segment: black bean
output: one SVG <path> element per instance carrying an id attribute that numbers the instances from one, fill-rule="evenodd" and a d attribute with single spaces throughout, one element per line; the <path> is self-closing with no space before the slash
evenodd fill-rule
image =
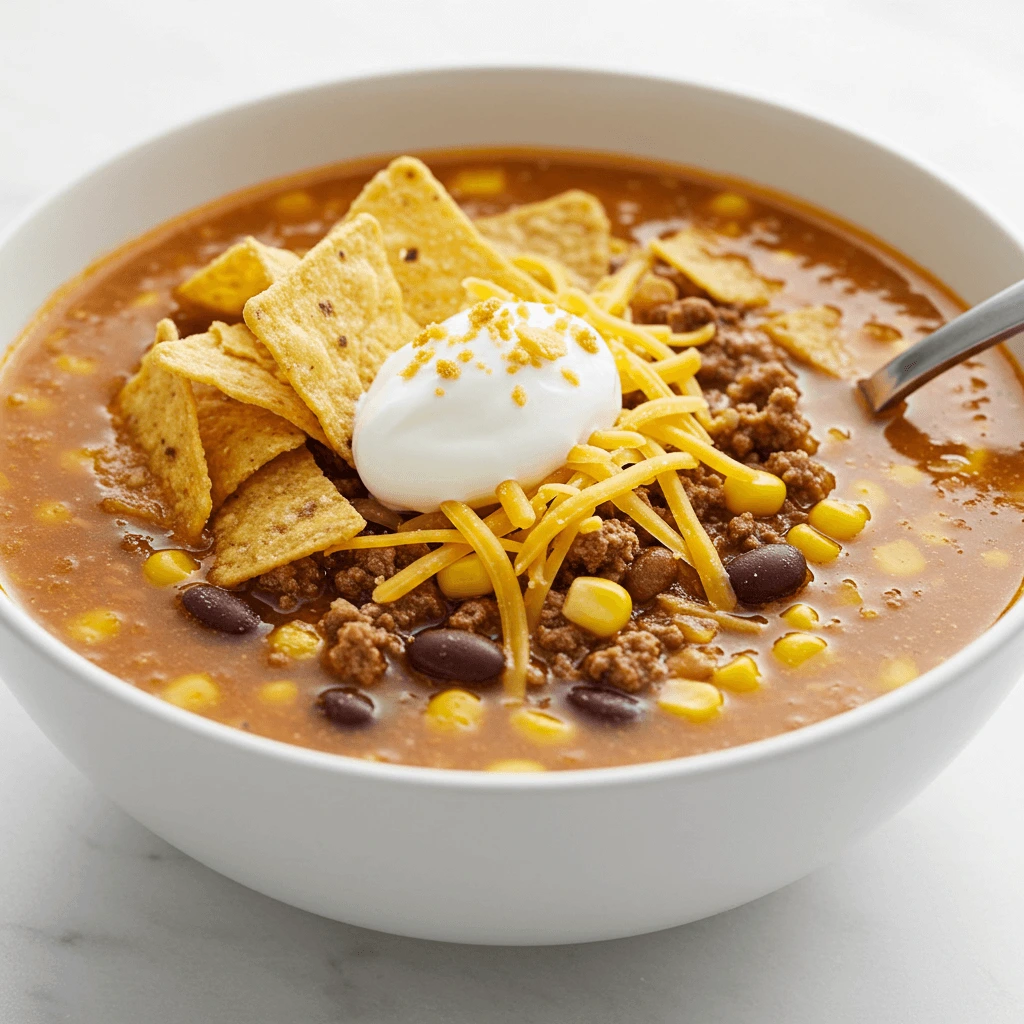
<path id="1" fill-rule="evenodd" d="M 640 551 L 625 574 L 624 584 L 636 604 L 643 604 L 665 591 L 676 581 L 678 572 L 678 561 L 668 549 L 660 546 L 651 546 Z"/>
<path id="2" fill-rule="evenodd" d="M 441 679 L 466 682 L 481 682 L 493 680 L 499 676 L 505 667 L 505 659 L 503 649 L 491 640 L 474 633 L 459 629 L 437 628 L 422 631 L 408 645 L 406 651 L 408 662 L 415 669 L 427 675 Z"/>
<path id="3" fill-rule="evenodd" d="M 355 688 L 337 687 L 321 692 L 317 699 L 317 707 L 323 715 L 335 724 L 347 727 L 361 727 L 369 724 L 375 716 L 375 705 L 369 696 Z"/>
<path id="4" fill-rule="evenodd" d="M 579 711 L 589 716 L 609 722 L 623 723 L 639 719 L 643 713 L 643 705 L 638 699 L 614 688 L 581 684 L 571 688 L 566 697 L 567 701 Z"/>
<path id="5" fill-rule="evenodd" d="M 782 543 L 765 545 L 737 556 L 730 561 L 726 568 L 737 598 L 745 604 L 755 606 L 762 605 L 793 594 L 803 586 L 807 575 L 807 566 L 804 554 L 792 545 Z"/>
<path id="6" fill-rule="evenodd" d="M 202 624 L 212 629 L 227 633 L 242 634 L 252 631 L 260 625 L 261 620 L 245 602 L 235 595 L 223 589 L 207 584 L 198 584 L 185 589 L 181 595 L 181 602 L 185 609 Z"/>

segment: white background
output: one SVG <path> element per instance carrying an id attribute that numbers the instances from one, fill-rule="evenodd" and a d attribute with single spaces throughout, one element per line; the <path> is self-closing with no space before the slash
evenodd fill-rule
<path id="1" fill-rule="evenodd" d="M 651 1021 L 751 1024 L 992 1024 L 1024 1021 L 1024 689 L 1020 687 L 976 741 L 919 800 L 831 867 L 753 905 L 689 927 L 634 940 L 556 949 L 474 949 L 397 939 L 328 922 L 259 898 L 183 857 L 109 805 L 48 744 L 0 685 L 0 1021 L 9 1024 L 66 1021 L 105 1024 L 320 1024 L 324 1022 L 451 1022 L 455 1024 L 646 1024 Z M 1024 233 L 1024 8 L 1020 0 L 708 0 L 581 2 L 243 0 L 0 0 L 0 225 L 45 191 L 130 143 L 209 110 L 279 89 L 368 71 L 449 64 L 527 62 L 642 70 L 737 87 L 830 117 L 936 163 Z M 623 884 L 644 865 L 623 864 Z M 700 873 L 701 865 L 680 862 L 679 870 Z"/>

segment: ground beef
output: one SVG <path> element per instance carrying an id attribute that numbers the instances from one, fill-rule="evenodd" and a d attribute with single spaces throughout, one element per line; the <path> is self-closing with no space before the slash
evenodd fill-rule
<path id="1" fill-rule="evenodd" d="M 835 477 L 826 467 L 811 458 L 805 451 L 799 450 L 790 452 L 774 452 L 764 461 L 763 468 L 781 478 L 786 484 L 788 498 L 799 506 L 808 507 L 827 497 L 836 485 Z"/>
<path id="2" fill-rule="evenodd" d="M 667 618 L 654 614 L 649 614 L 629 624 L 633 627 L 629 632 L 645 630 L 657 638 L 665 651 L 673 651 L 683 646 L 685 638 L 679 626 Z M 624 628 L 623 633 L 628 632 Z"/>
<path id="3" fill-rule="evenodd" d="M 637 318 L 639 322 L 658 324 L 667 324 L 675 333 L 686 333 L 697 330 L 704 326 L 717 320 L 717 312 L 713 304 L 706 299 L 692 296 L 644 309 Z"/>
<path id="4" fill-rule="evenodd" d="M 557 679 L 564 682 L 580 682 L 584 677 L 582 672 L 566 654 L 558 653 L 549 661 L 549 672 Z"/>
<path id="5" fill-rule="evenodd" d="M 636 692 L 651 683 L 664 678 L 667 669 L 661 659 L 662 644 L 654 634 L 646 630 L 639 629 L 629 632 L 620 632 L 614 642 L 593 652 L 584 661 L 583 670 L 592 680 L 603 685 L 613 686 L 628 692 Z"/>
<path id="6" fill-rule="evenodd" d="M 323 559 L 326 571 L 332 579 L 334 588 L 338 595 L 358 605 L 369 601 L 376 586 L 395 575 L 398 571 L 428 552 L 427 546 L 420 544 L 384 548 L 343 551 Z"/>
<path id="7" fill-rule="evenodd" d="M 311 558 L 306 557 L 258 576 L 255 588 L 273 597 L 278 608 L 283 611 L 294 610 L 301 602 L 316 599 L 321 593 L 323 589 L 325 574 L 321 566 Z"/>
<path id="8" fill-rule="evenodd" d="M 538 646 L 549 652 L 566 655 L 570 662 L 576 664 L 587 652 L 592 642 L 588 634 L 564 618 L 560 612 L 564 601 L 564 594 L 553 590 L 547 596 L 534 638 Z"/>
<path id="9" fill-rule="evenodd" d="M 724 478 L 710 469 L 702 463 L 694 469 L 680 474 L 684 489 L 698 519 L 705 523 L 713 518 L 721 518 L 725 511 Z"/>
<path id="10" fill-rule="evenodd" d="M 629 523 L 616 519 L 606 519 L 598 530 L 591 533 L 578 535 L 570 547 L 566 557 L 566 565 L 577 574 L 596 575 L 616 582 L 620 581 L 641 547 L 636 532 Z"/>
<path id="11" fill-rule="evenodd" d="M 497 601 L 489 596 L 464 601 L 449 618 L 447 625 L 451 628 L 464 630 L 493 638 L 501 637 L 501 622 Z"/>
<path id="12" fill-rule="evenodd" d="M 783 542 L 791 526 L 807 521 L 807 516 L 801 505 L 787 498 L 779 512 L 772 516 L 756 517 L 749 513 L 734 516 L 725 505 L 723 478 L 703 465 L 679 475 L 696 514 L 722 557 L 753 549 L 764 544 Z M 786 453 L 792 457 L 799 455 L 814 467 L 818 465 L 802 453 Z M 794 457 L 794 465 L 799 463 L 800 459 Z"/>
<path id="13" fill-rule="evenodd" d="M 744 513 L 731 518 L 726 525 L 724 532 L 714 539 L 721 553 L 730 552 L 740 552 L 752 550 L 765 544 L 776 544 L 785 542 L 788 525 L 779 522 L 777 516 L 756 519 L 751 513 Z"/>
<path id="14" fill-rule="evenodd" d="M 797 392 L 797 379 L 782 362 L 771 360 L 756 365 L 738 376 L 736 380 L 726 387 L 725 394 L 733 405 L 750 404 L 763 408 L 769 401 L 774 391 L 780 388 L 789 388 Z"/>
<path id="15" fill-rule="evenodd" d="M 761 332 L 727 322 L 726 310 L 718 309 L 717 314 L 719 326 L 714 339 L 701 347 L 702 364 L 696 378 L 706 392 L 726 392 L 729 386 L 746 374 L 756 370 L 762 364 L 784 361 L 782 353 L 766 335 Z"/>
<path id="16" fill-rule="evenodd" d="M 360 609 L 361 613 L 376 625 L 391 632 L 410 632 L 426 626 L 436 624 L 443 620 L 447 612 L 447 605 L 435 582 L 431 579 L 424 582 L 396 601 L 385 604 L 365 603 Z"/>
<path id="17" fill-rule="evenodd" d="M 327 669 L 350 685 L 365 687 L 373 686 L 382 678 L 387 669 L 387 653 L 397 657 L 403 651 L 402 641 L 392 633 L 371 623 L 363 612 L 342 598 L 333 602 L 329 610 L 320 621 L 320 628 L 327 642 L 322 662 Z"/>
<path id="18" fill-rule="evenodd" d="M 765 459 L 775 452 L 802 450 L 812 455 L 818 448 L 817 441 L 812 437 L 810 424 L 798 411 L 798 394 L 792 387 L 779 387 L 772 392 L 763 408 L 750 403 L 742 403 L 735 407 L 726 408 L 714 414 L 709 431 L 718 447 L 739 460 L 747 460 L 752 454 Z"/>
<path id="19" fill-rule="evenodd" d="M 666 666 L 668 671 L 673 677 L 692 680 L 703 681 L 711 678 L 716 666 L 716 657 L 710 650 L 691 645 L 688 645 L 673 653 L 666 660 Z"/>

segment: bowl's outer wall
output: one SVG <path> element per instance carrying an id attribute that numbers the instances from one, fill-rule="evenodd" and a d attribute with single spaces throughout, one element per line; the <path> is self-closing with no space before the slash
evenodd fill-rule
<path id="1" fill-rule="evenodd" d="M 642 768 L 589 773 L 586 785 L 545 778 L 439 783 L 431 772 L 357 770 L 344 759 L 309 756 L 246 737 L 244 742 L 120 684 L 108 685 L 9 606 L 0 607 L 0 672 L 17 697 L 54 743 L 111 798 L 154 831 L 209 866 L 255 889 L 309 910 L 361 925 L 426 938 L 499 943 L 571 942 L 635 934 L 694 920 L 760 896 L 811 871 L 904 804 L 948 762 L 996 707 L 1017 677 L 1024 635 L 1011 631 L 916 699 L 893 702 L 891 713 L 848 718 L 857 725 L 772 748 L 765 755 L 717 762 L 706 770 L 646 771 Z M 961 194 L 906 160 L 831 126 L 759 102 L 683 84 L 595 73 L 495 70 L 390 77 L 332 85 L 237 109 L 177 131 L 112 162 L 46 204 L 17 228 L 0 251 L 0 337 L 11 339 L 52 291 L 97 255 L 185 209 L 266 177 L 368 153 L 479 144 L 538 144 L 622 151 L 688 163 L 763 182 L 826 207 L 872 231 L 937 273 L 971 302 L 1024 275 L 1024 253 L 1011 237 Z"/>

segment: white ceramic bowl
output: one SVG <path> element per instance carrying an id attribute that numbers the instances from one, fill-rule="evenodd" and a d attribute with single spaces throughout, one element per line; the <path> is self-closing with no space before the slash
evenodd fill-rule
<path id="1" fill-rule="evenodd" d="M 928 675 L 873 703 L 793 733 L 734 749 L 673 761 L 610 769 L 516 776 L 391 766 L 332 756 L 252 736 L 189 714 L 125 684 L 73 653 L 10 601 L 0 597 L 0 673 L 41 729 L 102 791 L 142 823 L 201 862 L 265 894 L 328 917 L 406 935 L 469 942 L 523 944 L 570 942 L 632 935 L 688 922 L 759 897 L 812 871 L 906 803 L 962 748 L 1011 688 L 1024 652 L 1024 604 L 1018 604 L 982 637 Z M 472 144 L 537 144 L 612 150 L 692 164 L 754 180 L 804 198 L 869 230 L 929 268 L 973 303 L 1024 275 L 1023 246 L 964 194 L 914 162 L 827 123 L 760 101 L 678 82 L 581 71 L 492 69 L 418 73 L 342 82 L 265 100 L 199 121 L 120 156 L 36 208 L 11 231 L 0 249 L 0 339 L 9 342 L 51 291 L 101 253 L 190 207 L 273 175 L 360 155 Z"/>

